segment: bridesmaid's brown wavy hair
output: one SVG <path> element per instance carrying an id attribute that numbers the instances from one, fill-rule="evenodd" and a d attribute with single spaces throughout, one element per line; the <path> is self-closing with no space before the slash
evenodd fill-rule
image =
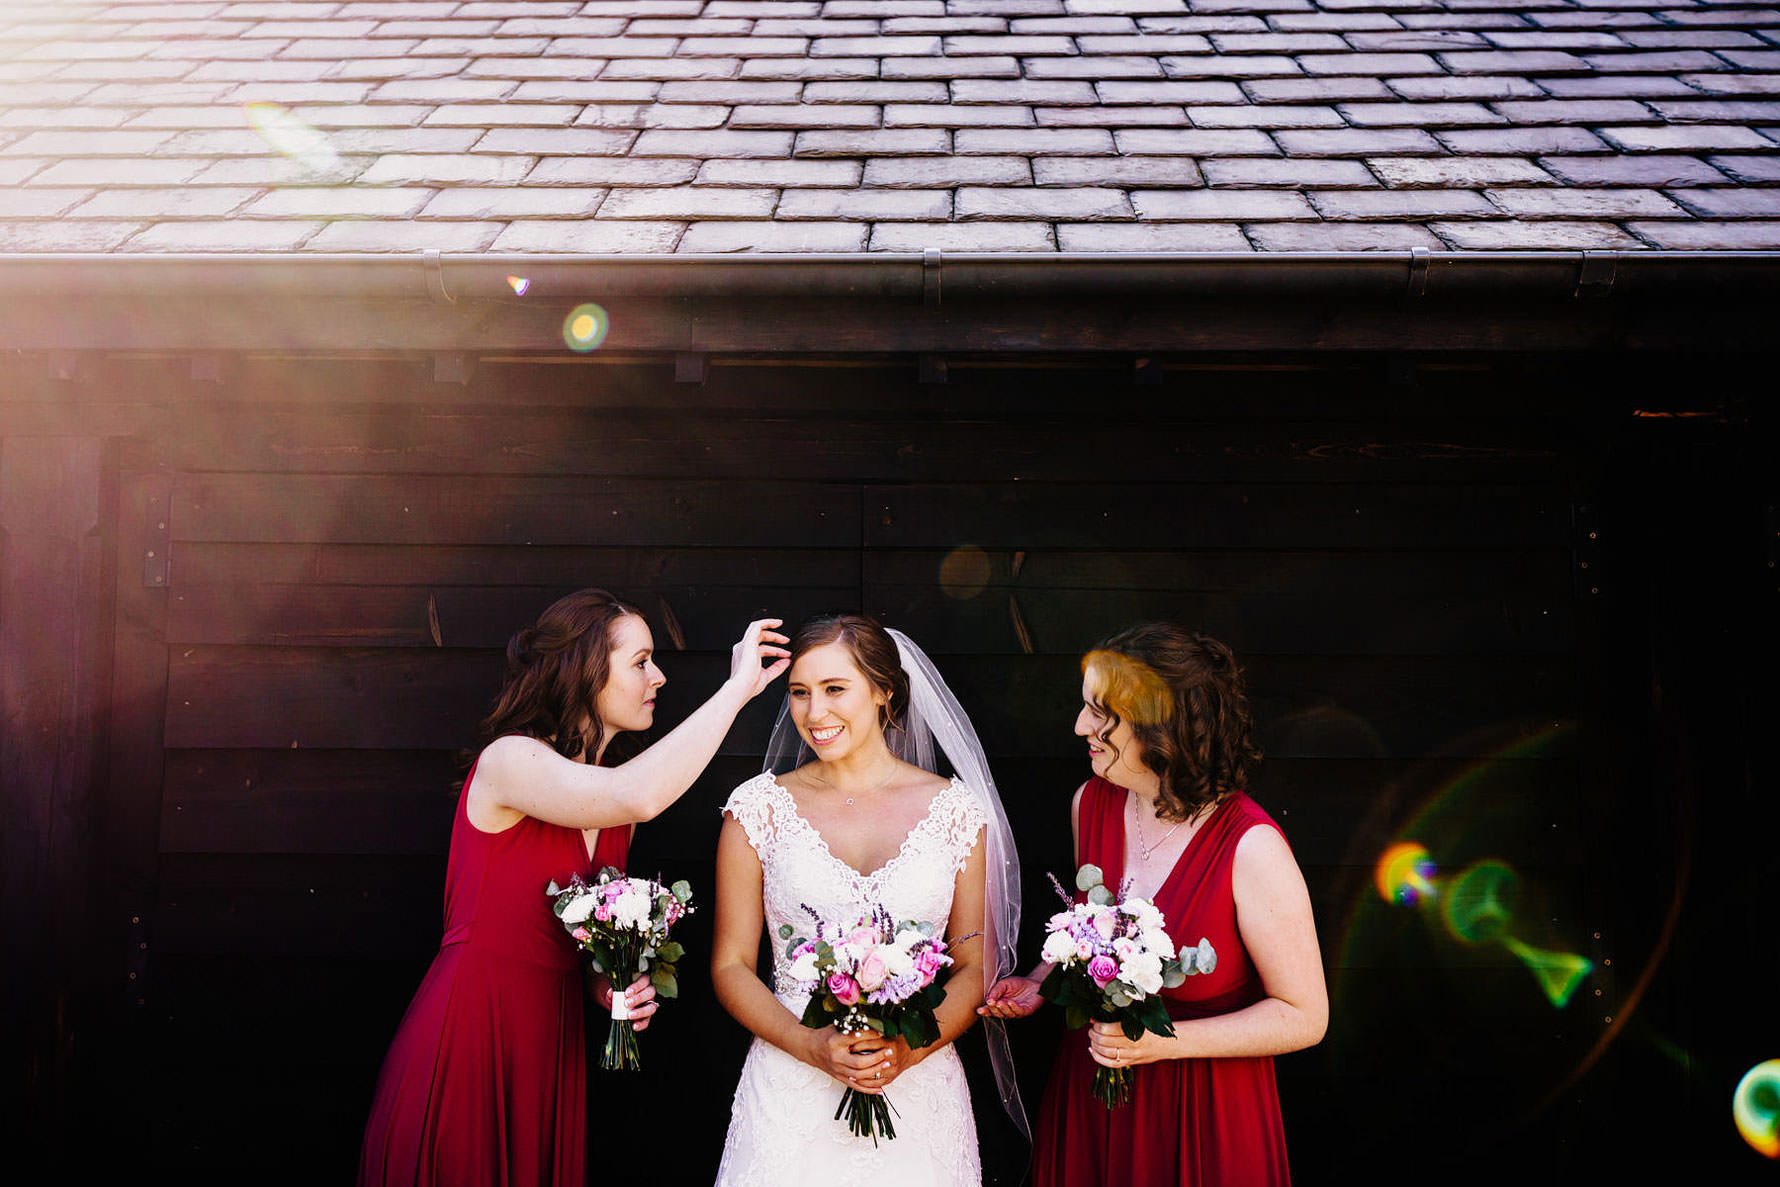
<path id="1" fill-rule="evenodd" d="M 589 588 L 564 596 L 545 610 L 535 624 L 518 631 L 507 645 L 505 683 L 480 727 L 482 745 L 509 734 L 521 734 L 542 740 L 567 758 L 598 754 L 604 729 L 595 710 L 596 697 L 608 681 L 613 629 L 622 617 L 641 614 L 603 589 Z"/>
<path id="2" fill-rule="evenodd" d="M 1189 820 L 1232 793 L 1246 790 L 1251 773 L 1263 755 L 1253 739 L 1253 725 L 1242 675 L 1231 650 L 1218 640 L 1166 623 L 1144 623 L 1113 634 L 1082 658 L 1091 704 L 1107 718 L 1106 735 L 1124 721 L 1131 725 L 1133 737 L 1141 748 L 1140 762 L 1159 777 L 1161 793 L 1157 813 L 1162 820 Z"/>

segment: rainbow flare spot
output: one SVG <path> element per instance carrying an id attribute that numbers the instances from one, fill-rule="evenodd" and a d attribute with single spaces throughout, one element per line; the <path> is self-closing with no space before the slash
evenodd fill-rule
<path id="1" fill-rule="evenodd" d="M 587 303 L 575 307 L 566 317 L 563 324 L 563 338 L 569 349 L 583 353 L 596 349 L 606 337 L 609 327 L 609 320 L 606 311 L 597 304 Z"/>
<path id="2" fill-rule="evenodd" d="M 516 295 L 523 296 L 529 290 L 530 282 L 528 278 L 509 274 L 505 279 Z"/>
<path id="3" fill-rule="evenodd" d="M 1739 1133 L 1753 1149 L 1770 1159 L 1780 1159 L 1780 1058 L 1756 1064 L 1739 1082 L 1733 1094 L 1732 1108 L 1733 1118 Z"/>
<path id="4" fill-rule="evenodd" d="M 1397 842 L 1386 849 L 1375 868 L 1375 884 L 1381 897 L 1386 901 L 1403 905 L 1414 905 L 1437 896 L 1436 878 L 1437 869 L 1426 847 L 1416 842 Z"/>

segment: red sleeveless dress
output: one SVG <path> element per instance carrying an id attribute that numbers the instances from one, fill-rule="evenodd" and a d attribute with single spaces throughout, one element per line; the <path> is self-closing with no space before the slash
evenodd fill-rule
<path id="1" fill-rule="evenodd" d="M 484 833 L 467 820 L 467 795 L 460 794 L 447 863 L 442 946 L 397 1030 L 376 1087 L 357 1174 L 360 1187 L 584 1187 L 586 1151 L 584 1015 L 580 954 L 554 915 L 545 886 L 626 861 L 631 828 L 602 829 L 590 860 L 581 831 L 526 818 L 500 833 Z"/>
<path id="2" fill-rule="evenodd" d="M 1272 1057 L 1165 1060 L 1136 1067 L 1130 1101 L 1110 1111 L 1090 1093 L 1094 1070 L 1084 1030 L 1066 1032 L 1039 1111 L 1034 1144 L 1034 1187 L 1116 1184 L 1120 1187 L 1261 1187 L 1290 1181 Z M 1191 1019 L 1235 1012 L 1265 997 L 1261 982 L 1241 943 L 1231 884 L 1236 845 L 1251 826 L 1277 826 L 1251 798 L 1238 793 L 1219 804 L 1191 840 L 1154 898 L 1176 947 L 1208 938 L 1218 958 L 1216 969 L 1163 992 L 1171 1019 Z M 1126 790 L 1096 776 L 1084 787 L 1078 815 L 1079 863 L 1100 866 L 1106 886 L 1117 887 L 1124 876 Z"/>

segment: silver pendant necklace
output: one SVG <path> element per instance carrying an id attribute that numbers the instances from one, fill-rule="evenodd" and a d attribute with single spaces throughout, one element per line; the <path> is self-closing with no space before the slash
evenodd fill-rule
<path id="1" fill-rule="evenodd" d="M 1150 861 L 1151 855 L 1165 843 L 1186 821 L 1178 821 L 1154 843 L 1146 845 L 1143 838 L 1142 813 L 1136 806 L 1136 799 L 1134 795 L 1131 801 L 1133 806 L 1134 838 L 1140 851 L 1140 857 L 1146 864 Z"/>

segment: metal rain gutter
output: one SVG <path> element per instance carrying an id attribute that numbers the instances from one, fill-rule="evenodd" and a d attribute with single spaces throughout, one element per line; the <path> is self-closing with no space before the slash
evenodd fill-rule
<path id="1" fill-rule="evenodd" d="M 912 254 L 655 256 L 441 255 L 17 255 L 0 257 L 0 316 L 13 300 L 37 302 L 65 297 L 335 296 L 456 303 L 602 295 L 675 298 L 747 297 L 888 299 L 917 301 L 1105 296 L 1355 298 L 1444 297 L 1567 298 L 1592 288 L 1619 294 L 1675 298 L 1692 293 L 1780 296 L 1780 252 L 1635 252 L 1581 251 L 1508 253 L 1433 252 L 1417 249 L 1409 252 L 1122 255 L 1104 254 Z M 527 281 L 521 296 L 511 277 Z"/>

